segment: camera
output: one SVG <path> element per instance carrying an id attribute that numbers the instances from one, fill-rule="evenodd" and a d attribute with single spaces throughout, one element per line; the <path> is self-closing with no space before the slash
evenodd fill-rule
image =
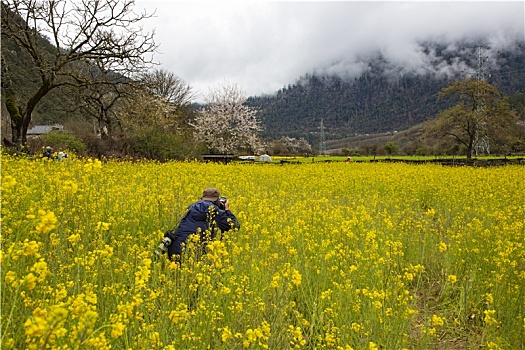
<path id="1" fill-rule="evenodd" d="M 154 258 L 160 257 L 160 255 L 165 254 L 167 250 L 172 241 L 171 238 L 167 237 L 164 237 L 164 238 L 154 252 Z"/>
<path id="2" fill-rule="evenodd" d="M 225 208 L 225 204 L 227 201 L 227 197 L 223 196 L 219 198 L 219 205 L 221 209 L 224 209 Z"/>

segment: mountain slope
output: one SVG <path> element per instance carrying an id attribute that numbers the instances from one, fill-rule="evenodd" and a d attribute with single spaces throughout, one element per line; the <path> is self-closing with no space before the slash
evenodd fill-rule
<path id="1" fill-rule="evenodd" d="M 306 75 L 295 83 L 278 91 L 275 95 L 249 98 L 249 104 L 261 109 L 261 116 L 265 129 L 264 136 L 268 138 L 278 138 L 285 135 L 305 138 L 314 144 L 318 141 L 320 125 L 322 118 L 327 139 L 337 139 L 359 134 L 381 133 L 407 129 L 437 115 L 442 110 L 450 106 L 453 101 L 442 101 L 437 98 L 438 92 L 455 80 L 471 77 L 475 79 L 478 62 L 478 46 L 463 46 L 455 52 L 438 45 L 426 43 L 423 48 L 433 55 L 433 61 L 424 74 L 407 71 L 394 66 L 379 55 L 368 62 L 368 70 L 358 77 L 351 79 L 318 74 Z M 497 86 L 504 95 L 512 95 L 525 92 L 525 44 L 520 42 L 505 50 L 492 50 L 486 47 L 482 52 L 490 53 L 491 59 L 483 63 L 485 78 L 488 82 Z"/>

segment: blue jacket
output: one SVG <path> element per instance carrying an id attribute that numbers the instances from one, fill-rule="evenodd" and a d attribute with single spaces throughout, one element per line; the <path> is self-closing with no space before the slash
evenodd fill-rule
<path id="1" fill-rule="evenodd" d="M 197 233 L 200 228 L 200 239 L 203 243 L 208 240 L 215 238 L 217 228 L 224 232 L 236 228 L 240 228 L 239 222 L 234 214 L 230 211 L 220 209 L 218 205 L 212 202 L 203 200 L 199 201 L 190 205 L 175 231 L 166 231 L 165 236 L 171 236 L 172 242 L 168 247 L 168 257 L 171 259 L 174 254 L 181 255 L 181 245 L 185 242 L 189 235 Z M 211 237 L 206 237 L 206 230 L 211 229 L 208 233 Z"/>

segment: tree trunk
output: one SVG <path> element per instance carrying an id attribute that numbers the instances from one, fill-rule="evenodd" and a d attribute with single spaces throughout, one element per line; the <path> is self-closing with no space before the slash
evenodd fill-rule
<path id="1" fill-rule="evenodd" d="M 473 143 L 473 139 L 474 138 L 470 137 L 469 142 L 467 146 L 467 153 L 466 157 L 467 159 L 471 159 L 472 157 Z"/>
<path id="2" fill-rule="evenodd" d="M 27 141 L 27 131 L 29 127 L 30 123 L 32 119 L 32 113 L 37 105 L 44 96 L 52 90 L 52 85 L 48 81 L 44 81 L 43 84 L 35 94 L 28 100 L 25 111 L 22 114 L 22 119 L 20 128 L 21 132 L 20 138 L 21 144 L 25 144 Z"/>
<path id="3" fill-rule="evenodd" d="M 10 93 L 6 91 L 7 96 L 6 98 L 5 105 L 11 119 L 11 129 L 12 133 L 11 140 L 15 145 L 21 145 L 22 126 L 22 122 L 23 118 L 17 105 L 16 104 L 14 95 L 10 95 Z"/>
<path id="4" fill-rule="evenodd" d="M 39 89 L 28 101 L 25 109 L 20 109 L 16 103 L 16 96 L 9 73 L 9 70 L 2 54 L 1 63 L 2 61 L 2 85 L 6 92 L 6 97 L 5 104 L 11 119 L 12 137 L 12 142 L 17 146 L 25 144 L 27 141 L 27 133 L 32 117 L 32 113 L 36 106 L 47 93 L 52 90 L 52 83 L 45 76 L 41 76 L 43 81 L 42 85 Z"/>
<path id="5" fill-rule="evenodd" d="M 20 145 L 22 137 L 22 131 L 23 117 L 18 106 L 16 102 L 16 95 L 12 85 L 12 83 L 7 65 L 3 53 L 1 56 L 1 63 L 2 69 L 1 73 L 2 79 L 2 86 L 5 90 L 6 97 L 5 98 L 5 105 L 11 119 L 12 141 L 15 145 Z"/>

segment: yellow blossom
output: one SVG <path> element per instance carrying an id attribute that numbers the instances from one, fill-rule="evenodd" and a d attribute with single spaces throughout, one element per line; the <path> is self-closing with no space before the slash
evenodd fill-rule
<path id="1" fill-rule="evenodd" d="M 279 282 L 281 277 L 280 277 L 279 273 L 276 273 L 272 278 L 272 280 L 270 286 L 273 288 L 277 288 L 279 286 Z"/>
<path id="2" fill-rule="evenodd" d="M 37 279 L 35 275 L 33 273 L 29 273 L 25 278 L 24 281 L 27 289 L 30 290 L 34 289 L 36 286 Z"/>
<path id="3" fill-rule="evenodd" d="M 85 170 L 90 171 L 96 171 L 101 169 L 102 168 L 102 164 L 100 160 L 98 159 L 88 159 L 87 163 L 84 166 Z"/>
<path id="4" fill-rule="evenodd" d="M 221 336 L 221 338 L 222 342 L 226 342 L 234 337 L 232 333 L 228 327 L 224 327 L 224 328 L 218 330 L 221 331 L 222 331 Z"/>
<path id="5" fill-rule="evenodd" d="M 484 321 L 486 325 L 491 326 L 498 325 L 499 321 L 498 323 L 497 319 L 494 317 L 496 313 L 496 310 L 484 310 Z"/>
<path id="6" fill-rule="evenodd" d="M 403 278 L 407 281 L 409 282 L 413 280 L 415 276 L 414 273 L 409 272 L 405 272 Z"/>
<path id="7" fill-rule="evenodd" d="M 329 300 L 332 293 L 332 290 L 330 289 L 327 290 L 321 293 L 321 298 L 322 300 L 327 299 Z"/>
<path id="8" fill-rule="evenodd" d="M 191 315 L 187 309 L 187 305 L 183 304 L 180 304 L 177 310 L 174 310 L 170 312 L 169 316 L 170 320 L 174 323 L 178 323 L 183 321 Z"/>
<path id="9" fill-rule="evenodd" d="M 121 336 L 122 336 L 124 329 L 126 328 L 125 325 L 120 322 L 115 322 L 117 323 L 112 324 L 111 328 L 111 332 L 110 334 L 112 338 L 118 338 Z"/>
<path id="10" fill-rule="evenodd" d="M 16 179 L 13 176 L 7 175 L 3 177 L 1 183 L 2 190 L 9 190 L 13 188 L 14 188 L 17 183 Z"/>
<path id="11" fill-rule="evenodd" d="M 108 231 L 110 226 L 110 224 L 106 222 L 102 222 L 100 221 L 98 222 L 97 223 L 97 230 L 102 231 Z"/>
<path id="12" fill-rule="evenodd" d="M 40 223 L 36 226 L 36 230 L 38 233 L 42 233 L 44 234 L 48 233 L 55 228 L 55 224 L 56 224 L 58 220 L 57 219 L 52 211 L 46 212 L 42 210 L 39 210 L 38 213 L 40 217 Z"/>
<path id="13" fill-rule="evenodd" d="M 67 180 L 63 182 L 62 189 L 63 190 L 70 193 L 75 194 L 78 190 L 78 184 L 71 180 Z"/>
<path id="14" fill-rule="evenodd" d="M 47 265 L 47 263 L 42 259 L 35 263 L 31 269 L 31 271 L 36 272 L 39 276 L 37 280 L 38 280 L 39 283 L 44 283 L 45 279 L 49 272 Z"/>
<path id="15" fill-rule="evenodd" d="M 503 349 L 496 343 L 491 341 L 487 343 L 487 348 L 490 350 L 499 350 Z"/>
<path id="16" fill-rule="evenodd" d="M 299 286 L 301 284 L 302 278 L 301 274 L 295 269 L 293 269 L 292 274 L 292 283 L 297 286 Z"/>
<path id="17" fill-rule="evenodd" d="M 250 343 L 254 342 L 257 338 L 256 334 L 253 329 L 248 329 L 246 332 L 246 338 Z"/>
<path id="18" fill-rule="evenodd" d="M 265 349 L 358 349 L 438 346 L 440 338 L 454 327 L 457 337 L 464 337 L 465 322 L 484 328 L 483 346 L 491 350 L 518 343 L 525 328 L 524 316 L 511 312 L 522 296 L 525 273 L 520 268 L 525 249 L 525 206 L 521 205 L 525 191 L 522 166 L 480 168 L 395 164 L 384 162 L 322 162 L 322 158 L 296 159 L 300 166 L 283 166 L 166 161 L 156 162 L 138 160 L 98 161 L 72 157 L 69 162 L 42 162 L 3 153 L 2 157 L 1 256 L 4 336 L 1 349 L 163 349 L 167 350 L 200 348 Z M 150 262 L 157 241 L 165 229 L 174 228 L 187 207 L 201 195 L 203 186 L 216 186 L 230 198 L 232 208 L 243 228 L 237 232 L 214 232 L 218 236 L 203 248 L 199 233 L 191 236 L 180 261 L 174 262 L 165 258 Z M 468 320 L 449 311 L 462 287 L 468 288 Z M 440 300 L 429 309 L 419 308 L 424 286 L 439 287 Z M 16 185 L 6 191 L 6 175 L 16 179 Z M 413 326 L 411 331 L 398 331 L 404 324 Z M 270 336 L 270 324 L 277 334 Z"/>
<path id="19" fill-rule="evenodd" d="M 434 216 L 436 213 L 435 209 L 431 208 L 429 209 L 424 213 L 429 216 Z"/>
<path id="20" fill-rule="evenodd" d="M 444 318 L 438 316 L 434 314 L 431 319 L 431 324 L 435 327 L 439 326 L 443 326 L 444 324 Z"/>
<path id="21" fill-rule="evenodd" d="M 76 245 L 80 239 L 80 234 L 76 233 L 78 234 L 73 234 L 68 237 L 67 239 L 72 245 Z"/>
<path id="22" fill-rule="evenodd" d="M 15 342 L 13 338 L 7 338 L 4 343 L 4 345 L 5 349 L 13 349 Z"/>
<path id="23" fill-rule="evenodd" d="M 8 271 L 5 276 L 4 278 L 5 282 L 13 287 L 17 287 L 18 283 L 16 272 L 12 271 Z"/>
<path id="24" fill-rule="evenodd" d="M 38 253 L 40 245 L 35 241 L 29 241 L 28 243 L 27 239 L 23 244 L 23 247 L 24 255 L 28 256 L 35 255 Z"/>
<path id="25" fill-rule="evenodd" d="M 361 330 L 361 325 L 357 323 L 353 322 L 351 325 L 352 330 L 357 333 L 358 332 Z"/>

